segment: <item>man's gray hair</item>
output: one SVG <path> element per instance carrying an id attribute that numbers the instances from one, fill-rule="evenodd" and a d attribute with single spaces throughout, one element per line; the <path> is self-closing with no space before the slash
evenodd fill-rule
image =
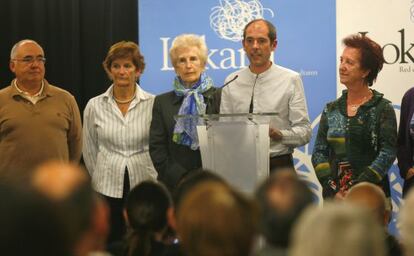
<path id="1" fill-rule="evenodd" d="M 22 40 L 21 40 L 14 44 L 14 45 L 11 50 L 10 54 L 10 58 L 11 60 L 15 58 L 16 56 L 17 49 L 23 44 L 28 43 L 33 43 L 37 45 L 41 48 L 43 49 L 36 41 L 29 39 L 24 39 Z"/>

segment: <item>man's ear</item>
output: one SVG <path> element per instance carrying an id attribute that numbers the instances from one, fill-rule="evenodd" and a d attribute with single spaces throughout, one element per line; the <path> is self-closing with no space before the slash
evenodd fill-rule
<path id="1" fill-rule="evenodd" d="M 382 222 L 386 225 L 388 225 L 390 223 L 391 219 L 391 214 L 392 214 L 390 210 L 385 210 L 384 217 L 384 222 Z"/>
<path id="2" fill-rule="evenodd" d="M 274 51 L 277 47 L 278 42 L 276 38 L 272 43 L 272 48 Z"/>
<path id="3" fill-rule="evenodd" d="M 128 226 L 130 226 L 127 212 L 125 208 L 124 208 L 122 212 L 124 220 L 125 220 L 125 224 Z"/>
<path id="4" fill-rule="evenodd" d="M 9 66 L 10 70 L 14 73 L 15 73 L 15 62 L 11 60 L 10 59 Z"/>
<path id="5" fill-rule="evenodd" d="M 177 226 L 176 219 L 175 211 L 174 207 L 169 207 L 167 211 L 167 220 L 169 225 L 172 229 L 176 231 Z"/>

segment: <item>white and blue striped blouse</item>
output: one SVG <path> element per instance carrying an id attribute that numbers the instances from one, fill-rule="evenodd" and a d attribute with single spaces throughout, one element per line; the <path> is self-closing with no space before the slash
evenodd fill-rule
<path id="1" fill-rule="evenodd" d="M 152 110 L 154 99 L 154 95 L 148 93 L 141 89 L 137 83 L 136 93 L 136 97 L 130 104 L 127 114 L 124 117 L 113 98 L 113 85 L 104 93 L 89 100 L 84 111 L 83 140 L 83 157 L 87 168 L 92 178 L 92 183 L 95 190 L 100 193 L 109 197 L 122 198 L 124 175 L 125 170 L 127 167 L 129 176 L 131 188 L 143 180 L 152 179 L 156 179 L 157 173 L 152 163 L 149 153 L 149 132 L 152 116 Z"/>

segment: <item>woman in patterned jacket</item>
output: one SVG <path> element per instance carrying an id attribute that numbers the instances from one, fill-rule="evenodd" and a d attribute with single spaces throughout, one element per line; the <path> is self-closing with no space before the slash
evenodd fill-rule
<path id="1" fill-rule="evenodd" d="M 387 173 L 396 156 L 397 127 L 395 113 L 390 101 L 384 98 L 382 94 L 370 88 L 373 84 L 384 63 L 384 59 L 381 47 L 375 42 L 363 35 L 352 35 L 342 40 L 345 47 L 341 56 L 339 70 L 340 82 L 347 87 L 340 98 L 327 104 L 323 111 L 313 152 L 312 161 L 316 174 L 323 188 L 323 197 L 344 198 L 349 188 L 359 182 L 365 181 L 380 185 L 389 197 L 389 187 Z"/>

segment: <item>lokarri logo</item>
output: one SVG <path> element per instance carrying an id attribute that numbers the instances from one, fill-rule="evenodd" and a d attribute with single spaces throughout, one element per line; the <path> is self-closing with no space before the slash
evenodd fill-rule
<path id="1" fill-rule="evenodd" d="M 385 64 L 392 65 L 397 64 L 399 69 L 399 72 L 403 73 L 414 72 L 414 43 L 411 41 L 413 36 L 409 33 L 413 30 L 403 28 L 397 31 L 399 33 L 399 37 L 390 42 L 383 44 L 382 49 L 385 61 Z M 368 31 L 363 32 L 358 32 L 362 35 L 366 35 L 370 36 Z"/>
<path id="2" fill-rule="evenodd" d="M 219 37 L 223 39 L 232 41 L 237 42 L 243 40 L 243 30 L 245 25 L 250 21 L 255 19 L 264 18 L 264 14 L 267 10 L 273 18 L 274 12 L 269 8 L 264 8 L 260 1 L 258 0 L 245 1 L 241 0 L 220 0 L 220 5 L 213 7 L 210 16 L 210 26 Z"/>
<path id="3" fill-rule="evenodd" d="M 219 5 L 211 8 L 212 11 L 210 15 L 210 26 L 218 36 L 220 38 L 236 42 L 243 40 L 243 31 L 246 24 L 252 20 L 256 19 L 265 18 L 264 14 L 268 12 L 273 18 L 274 13 L 271 9 L 263 7 L 259 0 L 219 0 Z M 246 56 L 243 48 L 235 49 L 231 47 L 225 48 L 216 48 L 209 48 L 206 69 L 219 70 L 238 69 L 246 66 Z M 174 69 L 170 64 L 168 52 L 171 46 L 171 37 L 160 37 L 162 44 L 162 65 L 160 69 L 162 71 L 170 71 Z M 274 61 L 274 55 L 272 51 L 270 58 Z"/>

